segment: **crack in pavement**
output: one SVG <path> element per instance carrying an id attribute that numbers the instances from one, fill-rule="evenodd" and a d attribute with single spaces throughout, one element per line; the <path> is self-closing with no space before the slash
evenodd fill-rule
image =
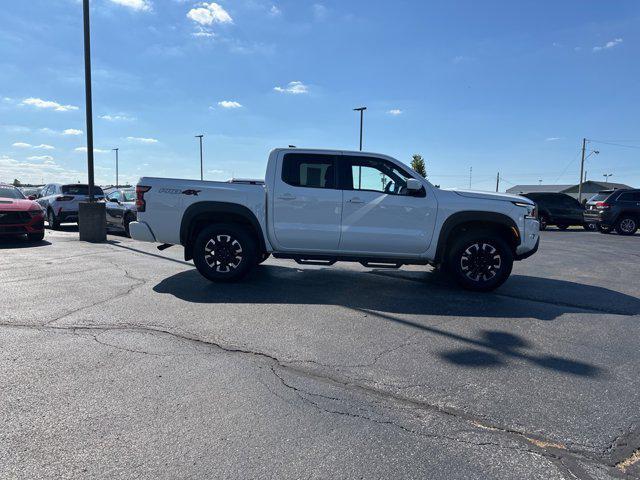
<path id="1" fill-rule="evenodd" d="M 0 324 L 4 328 L 27 329 L 41 331 L 68 331 L 75 335 L 86 334 L 93 336 L 95 331 L 101 332 L 114 331 L 167 335 L 173 338 L 209 347 L 223 352 L 250 356 L 269 362 L 271 371 L 287 389 L 295 391 L 297 395 L 315 396 L 331 401 L 345 403 L 344 399 L 304 391 L 287 383 L 275 370 L 276 366 L 281 369 L 334 387 L 360 394 L 373 399 L 373 403 L 397 413 L 399 408 L 404 411 L 421 410 L 451 417 L 460 420 L 477 429 L 489 430 L 497 434 L 504 435 L 523 444 L 524 448 L 518 449 L 490 442 L 486 444 L 502 448 L 509 448 L 539 455 L 553 462 L 559 468 L 577 478 L 586 479 L 591 478 L 578 466 L 578 460 L 611 468 L 610 462 L 595 453 L 568 447 L 555 441 L 512 428 L 492 423 L 481 417 L 450 407 L 430 403 L 425 401 L 403 397 L 396 393 L 366 385 L 361 385 L 338 374 L 328 374 L 294 366 L 295 362 L 289 362 L 264 352 L 250 350 L 171 331 L 162 328 L 136 325 L 68 325 L 62 326 L 50 325 Z M 453 437 L 417 432 L 387 420 L 381 421 L 370 417 L 337 410 L 329 410 L 316 403 L 315 408 L 337 415 L 343 415 L 395 426 L 402 429 L 408 433 L 436 438 L 444 438 L 454 441 L 482 446 L 475 442 L 470 442 Z M 149 354 L 153 353 L 123 348 L 105 343 L 106 346 L 134 353 Z M 302 401 L 315 403 L 308 398 L 300 397 Z"/>

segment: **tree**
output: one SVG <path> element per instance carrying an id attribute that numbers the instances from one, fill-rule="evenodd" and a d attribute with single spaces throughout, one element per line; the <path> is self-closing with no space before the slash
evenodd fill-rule
<path id="1" fill-rule="evenodd" d="M 419 154 L 413 154 L 412 157 L 411 166 L 413 169 L 415 171 L 425 178 L 427 177 L 426 169 L 425 164 L 424 158 Z"/>
<path id="2" fill-rule="evenodd" d="M 11 184 L 16 187 L 20 187 L 22 185 L 20 181 L 18 179 L 14 179 L 13 183 Z"/>

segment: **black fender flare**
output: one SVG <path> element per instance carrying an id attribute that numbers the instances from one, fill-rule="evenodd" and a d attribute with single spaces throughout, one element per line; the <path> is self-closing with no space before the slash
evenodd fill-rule
<path id="1" fill-rule="evenodd" d="M 189 241 L 191 236 L 192 228 L 195 219 L 202 215 L 218 214 L 223 215 L 232 215 L 241 218 L 252 226 L 258 236 L 260 247 L 263 251 L 266 250 L 266 246 L 262 229 L 260 224 L 254 213 L 248 208 L 242 205 L 228 202 L 208 201 L 202 201 L 191 204 L 185 211 L 182 217 L 180 229 L 180 242 L 185 248 L 185 257 L 191 253 L 186 251 L 190 249 Z"/>
<path id="2" fill-rule="evenodd" d="M 519 230 L 514 220 L 507 215 L 502 213 L 483 211 L 461 211 L 453 214 L 448 217 L 443 224 L 439 235 L 435 258 L 436 262 L 439 263 L 444 259 L 446 248 L 450 241 L 450 235 L 456 228 L 466 223 L 476 223 L 500 225 L 508 228 L 512 232 L 516 248 L 521 242 Z"/>

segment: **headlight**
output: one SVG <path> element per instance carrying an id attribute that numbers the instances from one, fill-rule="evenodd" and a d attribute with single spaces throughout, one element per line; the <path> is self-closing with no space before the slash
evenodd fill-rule
<path id="1" fill-rule="evenodd" d="M 527 210 L 526 215 L 525 213 L 525 218 L 530 218 L 537 219 L 537 208 L 536 204 L 532 205 L 528 203 L 520 202 L 513 202 L 516 206 L 524 208 Z"/>
<path id="2" fill-rule="evenodd" d="M 44 212 L 40 209 L 38 210 L 29 210 L 28 213 L 31 217 L 32 218 L 34 218 L 45 215 L 44 214 Z"/>

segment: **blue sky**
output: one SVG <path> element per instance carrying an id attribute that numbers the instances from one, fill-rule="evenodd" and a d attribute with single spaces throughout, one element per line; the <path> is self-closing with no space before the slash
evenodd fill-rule
<path id="1" fill-rule="evenodd" d="M 602 179 L 602 173 L 613 173 L 611 180 L 640 186 L 640 3 L 635 0 L 599 1 L 480 1 L 276 0 L 222 0 L 202 3 L 189 0 L 92 0 L 92 24 L 96 165 L 96 182 L 110 184 L 115 178 L 113 148 L 120 148 L 120 178 L 134 183 L 141 175 L 198 178 L 199 160 L 196 134 L 205 133 L 205 178 L 262 177 L 269 150 L 291 144 L 308 147 L 356 149 L 358 145 L 358 116 L 351 108 L 366 104 L 364 150 L 386 153 L 408 163 L 413 152 L 424 155 L 431 182 L 447 187 L 469 188 L 469 168 L 473 167 L 472 188 L 494 190 L 497 171 L 504 179 L 501 191 L 515 183 L 576 183 L 579 172 L 579 150 L 582 137 L 634 147 L 630 148 L 593 142 L 588 146 L 601 152 L 586 161 L 589 179 Z M 74 0 L 5 1 L 0 18 L 0 181 L 86 181 L 86 169 L 81 2 Z"/>

